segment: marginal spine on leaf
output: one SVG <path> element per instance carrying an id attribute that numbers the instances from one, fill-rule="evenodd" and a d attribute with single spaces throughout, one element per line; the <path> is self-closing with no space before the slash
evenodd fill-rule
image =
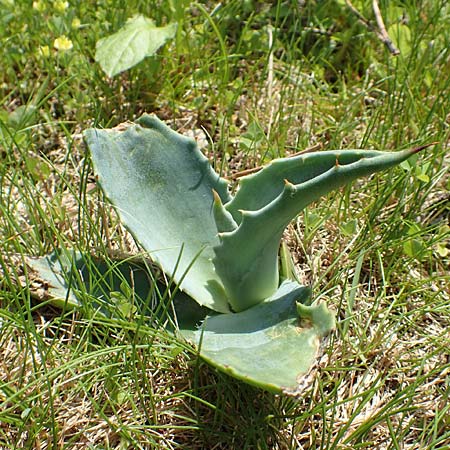
<path id="1" fill-rule="evenodd" d="M 242 218 L 246 216 L 250 216 L 250 212 L 245 210 L 239 209 L 241 210 L 238 210 L 242 217 Z"/>
<path id="2" fill-rule="evenodd" d="M 226 232 L 230 232 L 236 229 L 237 225 L 232 216 L 230 212 L 227 211 L 223 205 L 220 197 L 218 193 L 213 189 L 212 191 L 213 195 L 213 212 L 214 218 L 219 236 L 221 238 L 220 234 Z"/>
<path id="3" fill-rule="evenodd" d="M 285 188 L 286 186 L 289 189 L 295 190 L 295 185 L 288 180 L 286 179 L 284 179 Z"/>
<path id="4" fill-rule="evenodd" d="M 284 179 L 284 191 L 290 194 L 290 195 L 294 195 L 295 194 L 297 190 L 295 185 L 287 180 L 288 179 Z"/>

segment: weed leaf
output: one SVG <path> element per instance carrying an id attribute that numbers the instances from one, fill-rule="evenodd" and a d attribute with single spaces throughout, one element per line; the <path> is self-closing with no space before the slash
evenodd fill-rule
<path id="1" fill-rule="evenodd" d="M 156 27 L 152 20 L 140 15 L 137 15 L 127 21 L 124 27 L 114 34 L 97 42 L 96 49 L 95 59 L 110 78 L 134 66 L 140 62 L 146 57 L 154 55 L 157 50 L 168 40 L 174 37 L 176 30 L 176 24 L 173 23 L 163 27 Z"/>

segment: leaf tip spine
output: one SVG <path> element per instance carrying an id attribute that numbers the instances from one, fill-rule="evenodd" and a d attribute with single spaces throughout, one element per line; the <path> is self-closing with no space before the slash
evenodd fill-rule
<path id="1" fill-rule="evenodd" d="M 416 148 L 413 148 L 411 151 L 412 154 L 415 154 L 420 152 L 425 149 L 430 147 L 433 146 L 440 144 L 440 142 L 439 141 L 435 141 L 427 144 L 425 144 Z"/>

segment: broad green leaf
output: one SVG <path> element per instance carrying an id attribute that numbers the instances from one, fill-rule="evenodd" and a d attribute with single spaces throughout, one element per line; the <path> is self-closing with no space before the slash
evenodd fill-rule
<path id="1" fill-rule="evenodd" d="M 210 259 L 214 258 L 213 247 L 219 243 L 216 226 L 212 212 L 215 192 L 222 203 L 230 200 L 226 182 L 216 174 L 193 140 L 182 136 L 169 128 L 156 117 L 145 115 L 138 122 L 123 129 L 103 130 L 92 129 L 84 132 L 102 188 L 115 206 L 123 222 L 153 259 L 184 290 L 200 304 L 220 312 L 229 312 L 228 301 L 220 279 L 216 273 Z"/>
<path id="2" fill-rule="evenodd" d="M 421 257 L 426 249 L 426 248 L 421 240 L 417 239 L 409 239 L 403 243 L 403 250 L 406 255 L 413 258 L 420 260 Z"/>
<path id="3" fill-rule="evenodd" d="M 111 77 L 136 65 L 146 57 L 154 55 L 157 50 L 168 40 L 174 38 L 176 31 L 176 24 L 173 23 L 163 27 L 156 27 L 152 20 L 140 15 L 138 15 L 128 20 L 123 28 L 116 33 L 97 42 L 96 49 L 95 59 L 101 66 L 108 76 Z"/>
<path id="4" fill-rule="evenodd" d="M 411 50 L 411 41 L 412 43 L 411 31 L 408 25 L 400 23 L 398 23 L 388 27 L 388 33 L 391 38 L 396 46 L 400 51 L 400 52 L 405 58 L 410 54 Z"/>
<path id="5" fill-rule="evenodd" d="M 234 198 L 229 195 L 225 181 L 220 179 L 193 141 L 174 132 L 155 117 L 144 115 L 135 126 L 130 124 L 115 130 L 88 130 L 85 135 L 103 189 L 117 208 L 122 220 L 153 259 L 198 303 L 219 312 L 229 312 L 229 304 L 235 312 L 242 311 L 270 297 L 279 286 L 278 251 L 284 229 L 296 215 L 312 202 L 357 178 L 391 167 L 404 161 L 420 149 L 393 153 L 380 151 L 346 150 L 325 151 L 276 160 L 255 174 L 241 178 L 239 188 Z"/>
<path id="6" fill-rule="evenodd" d="M 301 155 L 296 157 L 275 160 L 257 173 L 241 178 L 239 190 L 233 199 L 222 207 L 224 216 L 228 211 L 238 226 L 228 230 L 219 230 L 220 244 L 214 247 L 215 256 L 213 263 L 227 293 L 228 299 L 234 311 L 241 311 L 257 304 L 274 293 L 279 283 L 278 260 L 279 245 L 285 228 L 304 208 L 324 195 L 358 178 L 395 166 L 408 158 L 419 150 L 408 150 L 400 152 L 390 152 L 355 150 L 336 150 Z M 217 205 L 215 209 L 219 211 L 222 205 Z"/>
<path id="7" fill-rule="evenodd" d="M 34 124 L 36 119 L 37 113 L 37 107 L 31 104 L 23 105 L 18 107 L 12 112 L 9 114 L 8 121 L 11 126 L 16 130 L 20 130 L 30 126 Z"/>
<path id="8" fill-rule="evenodd" d="M 291 281 L 285 281 L 273 295 L 263 302 L 240 313 L 222 314 L 206 318 L 201 327 L 195 331 L 183 329 L 179 330 L 184 337 L 198 347 L 200 356 L 212 365 L 232 376 L 248 383 L 276 393 L 299 394 L 302 377 L 307 374 L 317 358 L 321 339 L 334 328 L 334 317 L 323 304 L 307 306 L 303 303 L 309 299 L 310 289 Z"/>
<path id="9" fill-rule="evenodd" d="M 213 366 L 230 375 L 251 384 L 276 393 L 298 394 L 302 376 L 308 373 L 318 356 L 321 339 L 334 328 L 334 317 L 326 308 L 325 304 L 309 305 L 311 290 L 292 281 L 284 281 L 273 296 L 262 303 L 241 313 L 219 314 L 200 306 L 181 292 L 176 293 L 170 311 L 177 328 L 169 328 L 195 346 L 201 357 Z M 47 300 L 59 307 L 82 307 L 87 292 L 91 297 L 90 302 L 94 310 L 107 317 L 130 319 L 134 317 L 132 310 L 143 315 L 144 322 L 151 326 L 160 306 L 157 300 L 149 303 L 148 296 L 155 284 L 153 277 L 149 276 L 143 260 L 124 260 L 106 261 L 76 252 L 65 251 L 39 258 L 27 258 L 27 262 L 36 274 L 48 287 Z M 92 305 L 93 296 L 99 302 Z M 118 294 L 118 288 L 124 293 Z"/>
<path id="10" fill-rule="evenodd" d="M 446 243 L 437 242 L 434 247 L 439 256 L 443 258 L 447 257 L 450 253 L 450 251 L 445 244 Z"/>
<path id="11" fill-rule="evenodd" d="M 344 235 L 348 236 L 352 236 L 356 234 L 358 230 L 358 223 L 357 219 L 353 219 L 343 223 L 340 227 L 340 228 Z"/>

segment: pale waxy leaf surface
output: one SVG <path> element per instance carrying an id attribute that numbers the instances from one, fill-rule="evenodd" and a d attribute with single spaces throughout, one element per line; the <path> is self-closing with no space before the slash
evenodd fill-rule
<path id="1" fill-rule="evenodd" d="M 149 297 L 153 296 L 155 285 L 155 276 L 149 269 L 149 265 L 141 258 L 118 259 L 106 261 L 105 259 L 72 250 L 61 249 L 42 257 L 26 257 L 25 260 L 28 267 L 28 277 L 34 283 L 30 283 L 41 287 L 37 289 L 30 289 L 32 296 L 40 301 L 47 301 L 58 308 L 85 310 L 87 304 L 92 311 L 100 312 L 104 316 L 115 315 L 112 306 L 121 307 L 117 300 L 119 293 L 123 303 L 127 302 L 131 304 L 136 300 L 136 305 L 142 313 L 145 305 L 150 305 Z M 133 286 L 133 291 L 130 287 L 123 293 L 123 286 Z M 86 302 L 86 295 L 90 297 Z"/>
<path id="2" fill-rule="evenodd" d="M 278 252 L 283 232 L 286 227 L 304 208 L 324 195 L 356 179 L 397 165 L 414 154 L 417 150 L 408 150 L 400 152 L 390 152 L 355 150 L 335 150 L 301 155 L 297 157 L 275 160 L 256 174 L 241 178 L 239 190 L 233 199 L 227 204 L 215 206 L 216 216 L 220 214 L 221 224 L 229 214 L 233 217 L 227 223 L 235 222 L 235 226 L 220 230 L 220 244 L 214 248 L 215 254 L 213 262 L 226 290 L 229 301 L 235 311 L 241 311 L 259 303 L 274 292 L 279 283 L 278 260 Z"/>
<path id="3" fill-rule="evenodd" d="M 285 280 L 272 296 L 256 306 L 239 313 L 221 314 L 206 318 L 202 325 L 197 330 L 179 329 L 182 335 L 199 348 L 199 353 L 202 358 L 225 373 L 251 384 L 276 393 L 298 394 L 301 381 L 317 360 L 321 339 L 333 330 L 335 325 L 334 315 L 322 304 L 307 306 L 301 302 L 309 300 L 310 289 L 293 281 Z M 301 303 L 301 308 L 297 308 L 297 302 Z"/>
<path id="4" fill-rule="evenodd" d="M 334 317 L 323 304 L 309 306 L 310 289 L 292 281 L 284 281 L 274 295 L 262 303 L 241 313 L 218 314 L 203 307 L 181 292 L 177 293 L 171 303 L 173 307 L 169 309 L 178 327 L 168 329 L 184 338 L 196 348 L 200 356 L 211 365 L 232 376 L 253 385 L 275 393 L 299 394 L 303 378 L 314 364 L 320 350 L 320 340 L 334 328 Z M 113 260 L 107 261 L 74 251 L 63 251 L 38 258 L 27 258 L 27 264 L 35 275 L 47 285 L 45 300 L 60 308 L 83 310 L 90 315 L 99 314 L 105 317 L 123 319 L 137 319 L 136 314 L 144 314 L 144 322 L 150 327 L 161 314 L 156 295 L 151 295 L 158 290 L 164 292 L 164 286 L 156 287 L 156 281 L 149 274 L 146 264 L 136 258 L 132 260 Z M 112 295 L 124 290 L 124 284 L 129 287 L 133 286 L 133 291 L 127 289 L 127 295 L 122 295 L 123 303 Z M 89 294 L 89 311 L 82 305 Z"/>
<path id="5" fill-rule="evenodd" d="M 180 287 L 200 304 L 219 312 L 229 312 L 228 300 L 211 260 L 214 256 L 213 247 L 219 243 L 216 226 L 212 212 L 214 200 L 213 191 L 224 203 L 230 200 L 226 182 L 216 174 L 193 140 L 176 133 L 154 116 L 145 115 L 135 124 L 131 124 L 124 129 L 108 130 L 90 129 L 85 132 L 85 138 L 90 150 L 99 181 L 107 196 L 115 206 L 123 222 L 152 258 Z"/>

